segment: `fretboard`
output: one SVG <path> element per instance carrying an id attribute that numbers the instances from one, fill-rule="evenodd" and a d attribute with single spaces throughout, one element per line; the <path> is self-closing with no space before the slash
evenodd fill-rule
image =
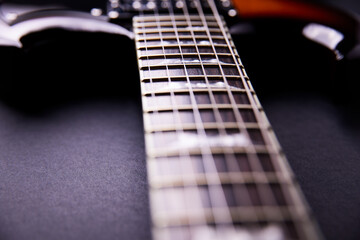
<path id="1" fill-rule="evenodd" d="M 136 40 L 141 83 L 151 209 L 154 240 L 185 239 L 320 239 L 319 235 L 306 203 L 284 156 L 241 62 L 224 21 L 217 15 L 147 15 L 135 18 L 133 23 Z"/>

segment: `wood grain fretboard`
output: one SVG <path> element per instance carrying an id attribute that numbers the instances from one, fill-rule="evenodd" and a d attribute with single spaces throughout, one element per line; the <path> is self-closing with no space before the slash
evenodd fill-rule
<path id="1" fill-rule="evenodd" d="M 183 15 L 146 15 L 134 18 L 133 23 L 136 41 L 141 82 L 151 208 L 154 240 L 179 239 L 320 239 L 318 232 L 302 195 L 249 80 L 223 19 L 216 15 Z"/>

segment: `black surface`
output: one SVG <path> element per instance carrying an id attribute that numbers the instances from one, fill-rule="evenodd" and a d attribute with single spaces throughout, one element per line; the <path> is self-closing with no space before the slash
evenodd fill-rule
<path id="1" fill-rule="evenodd" d="M 360 180 L 360 132 L 359 125 L 355 126 L 351 124 L 344 113 L 328 99 L 315 95 L 280 96 L 263 101 L 264 107 L 293 170 L 323 232 L 325 239 L 360 239 L 360 190 L 359 186 Z"/>
<path id="2" fill-rule="evenodd" d="M 147 187 L 141 110 L 136 102 L 123 99 L 113 100 L 91 100 L 49 109 L 40 115 L 33 115 L 10 108 L 2 103 L 0 105 L 0 233 L 0 239 L 150 239 Z"/>
<path id="3" fill-rule="evenodd" d="M 107 1 L 101 0 L 30 0 L 4 0 L 3 2 L 7 3 L 24 4 L 46 5 L 53 4 L 57 5 L 59 4 L 73 9 L 85 11 L 88 11 L 93 8 L 100 8 L 105 9 L 106 7 Z"/>
<path id="4" fill-rule="evenodd" d="M 54 50 L 56 42 L 47 47 L 26 45 L 31 49 L 38 47 L 38 51 L 20 65 L 23 69 L 14 68 L 19 81 L 9 83 L 3 74 L 2 84 L 6 83 L 1 92 L 6 94 L 1 97 L 0 106 L 0 239 L 150 239 L 149 215 L 141 108 L 136 85 L 138 81 L 136 73 L 124 63 L 118 65 L 102 54 L 101 48 L 89 48 L 99 39 L 95 38 L 93 42 L 81 47 L 81 41 L 71 47 L 71 43 Z M 313 92 L 283 92 L 273 95 L 265 92 L 260 98 L 302 188 L 326 238 L 331 239 L 360 239 L 360 142 L 359 121 L 355 118 L 356 114 L 333 103 L 331 99 Z M 130 63 L 134 61 L 133 56 L 121 50 L 134 48 L 122 39 L 112 52 Z M 80 55 L 88 50 L 98 49 L 93 61 L 90 56 L 80 57 L 70 54 L 69 60 L 62 61 L 75 47 Z M 57 78 L 56 84 L 47 82 Z M 19 64 L 16 57 L 14 64 Z M 81 39 L 87 36 L 76 36 Z"/>

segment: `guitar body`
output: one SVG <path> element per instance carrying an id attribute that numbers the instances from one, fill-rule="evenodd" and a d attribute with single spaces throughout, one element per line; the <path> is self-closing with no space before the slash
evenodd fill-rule
<path id="1" fill-rule="evenodd" d="M 336 97 L 333 91 L 334 82 L 338 75 L 343 75 L 349 72 L 343 81 L 352 81 L 351 83 L 346 83 L 343 90 L 349 91 L 348 85 L 357 83 L 352 80 L 356 66 L 357 53 L 353 54 L 350 62 L 347 57 L 357 44 L 358 24 L 353 16 L 333 8 L 306 3 L 302 1 L 274 0 L 270 1 L 234 1 L 234 6 L 238 13 L 238 17 L 227 17 L 228 25 L 237 46 L 244 45 L 248 47 L 238 49 L 251 76 L 253 84 L 262 84 L 257 89 L 258 94 L 267 94 L 265 89 L 271 89 L 268 94 L 273 95 L 271 91 L 287 91 L 291 90 L 300 91 L 309 90 Z M 14 56 L 14 59 L 4 59 L 2 64 L 7 66 L 4 74 L 8 74 L 18 79 L 26 79 L 21 74 L 28 75 L 28 71 L 36 73 L 39 82 L 34 90 L 46 85 L 49 72 L 58 71 L 57 68 L 68 64 L 62 70 L 66 69 L 70 72 L 85 74 L 98 74 L 97 78 L 108 73 L 103 79 L 111 79 L 109 72 L 105 70 L 108 64 L 116 64 L 112 62 L 95 63 L 89 59 L 107 58 L 108 48 L 93 47 L 97 41 L 104 41 L 98 45 L 109 46 L 116 52 L 126 56 L 135 55 L 131 47 L 133 41 L 126 36 L 103 34 L 95 34 L 63 30 L 64 26 L 60 26 L 34 32 L 31 30 L 21 38 L 25 51 L 33 58 L 39 58 L 35 61 L 29 61 L 36 66 L 18 60 L 23 58 L 23 53 L 16 48 L 3 47 L 4 54 Z M 314 23 L 323 25 L 338 32 L 344 36 L 334 49 L 330 49 L 326 44 L 305 36 L 303 32 L 306 26 Z M 67 63 L 63 61 L 70 52 L 79 52 L 73 56 L 87 56 L 82 59 L 88 59 L 82 70 L 79 59 Z M 118 63 L 127 69 L 131 69 L 131 75 L 138 76 L 137 67 L 127 61 L 120 58 Z M 268 62 L 276 62 L 278 67 L 276 81 L 266 81 L 269 73 L 276 67 Z M 51 64 L 45 60 L 50 51 L 54 55 L 53 59 L 58 62 L 46 67 L 40 66 Z M 26 93 L 30 85 L 35 86 L 33 81 L 14 87 L 23 94 L 19 88 L 23 87 Z M 312 85 L 311 90 L 304 84 L 298 85 L 292 84 L 306 78 Z M 131 24 L 129 19 L 115 20 L 115 22 L 128 28 Z M 121 41 L 127 48 L 116 47 L 112 47 L 115 44 L 102 44 L 108 41 L 112 42 Z M 24 64 L 27 70 L 19 73 L 11 68 L 17 68 L 19 64 Z M 13 82 L 9 81 L 10 87 L 5 87 L 3 95 L 7 95 L 12 87 Z M 100 69 L 94 73 L 86 71 L 90 64 L 92 69 Z M 23 15 L 25 19 L 34 17 L 32 12 Z M 94 41 L 87 44 L 90 35 L 95 36 Z M 57 87 L 64 86 L 69 90 L 65 82 Z M 59 77 L 62 81 L 67 78 L 64 76 Z M 306 61 L 306 71 L 302 68 Z M 76 96 L 79 91 L 74 91 Z M 89 49 L 93 49 L 90 54 Z M 261 71 L 257 71 L 260 67 Z"/>
<path id="2" fill-rule="evenodd" d="M 60 27 L 27 34 L 21 38 L 22 48 L 4 46 L 0 49 L 7 57 L 2 60 L 4 79 L 11 79 L 2 82 L 0 112 L 1 120 L 0 129 L 0 239 L 151 239 L 151 221 L 150 217 L 139 77 L 134 41 L 126 36 L 102 33 L 77 32 Z M 349 64 L 347 57 L 356 44 L 356 22 L 349 16 L 336 10 L 316 6 L 299 1 L 237 1 L 233 3 L 239 14 L 239 18 L 229 17 L 228 25 L 238 51 L 303 191 L 326 239 L 356 239 L 360 236 L 359 179 L 359 125 L 353 120 L 357 114 L 333 103 L 347 95 L 350 85 L 339 83 L 339 75 L 345 82 L 344 70 L 351 72 L 356 68 L 355 61 Z M 334 50 L 303 35 L 304 26 L 315 23 L 330 27 L 343 34 L 343 40 Z M 113 22 L 128 25 L 127 21 L 114 18 Z"/>

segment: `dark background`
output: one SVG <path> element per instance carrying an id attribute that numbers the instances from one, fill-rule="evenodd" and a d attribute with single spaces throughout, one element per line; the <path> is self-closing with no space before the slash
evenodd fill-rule
<path id="1" fill-rule="evenodd" d="M 101 0 L 86 0 L 88 1 L 82 0 L 27 0 L 5 0 L 2 2 L 23 3 L 44 4 L 60 3 L 70 7 L 84 10 L 88 10 L 95 7 L 103 7 L 106 2 L 107 1 Z M 359 1 L 355 0 L 340 0 L 342 1 L 336 0 L 304 0 L 302 1 L 315 2 L 320 2 L 333 5 L 342 8 L 344 8 L 351 11 L 358 12 L 360 11 L 360 5 Z"/>
<path id="2" fill-rule="evenodd" d="M 150 239 L 149 214 L 141 110 L 137 87 L 129 87 L 129 82 L 137 78 L 135 59 L 131 51 L 133 46 L 123 39 L 108 39 L 105 35 L 97 37 L 82 35 L 75 38 L 61 37 L 58 31 L 56 37 L 68 43 L 57 49 L 53 45 L 50 53 L 36 44 L 28 46 L 27 56 L 33 54 L 31 49 L 36 49 L 36 61 L 28 62 L 28 66 L 15 60 L 13 73 L 21 77 L 18 83 L 19 88 L 8 92 L 8 96 L 0 100 L 0 239 Z M 269 118 L 326 239 L 360 239 L 360 126 L 354 116 L 326 96 L 312 92 L 283 92 L 275 96 L 267 93 L 260 97 Z M 6 1 L 43 4 L 58 3 L 82 10 L 88 10 L 94 7 L 103 7 L 104 1 L 97 0 L 79 1 L 70 0 L 28 1 Z M 360 14 L 360 2 L 347 0 L 322 1 Z M 119 68 L 120 64 L 113 60 L 116 56 L 129 62 L 134 61 L 133 68 Z M 82 57 L 77 57 L 64 47 L 69 45 Z M 96 52 L 91 61 L 92 56 L 88 52 Z M 39 78 L 41 85 L 34 84 Z M 35 35 L 32 40 L 42 38 Z M 119 41 L 120 47 L 113 41 Z"/>

